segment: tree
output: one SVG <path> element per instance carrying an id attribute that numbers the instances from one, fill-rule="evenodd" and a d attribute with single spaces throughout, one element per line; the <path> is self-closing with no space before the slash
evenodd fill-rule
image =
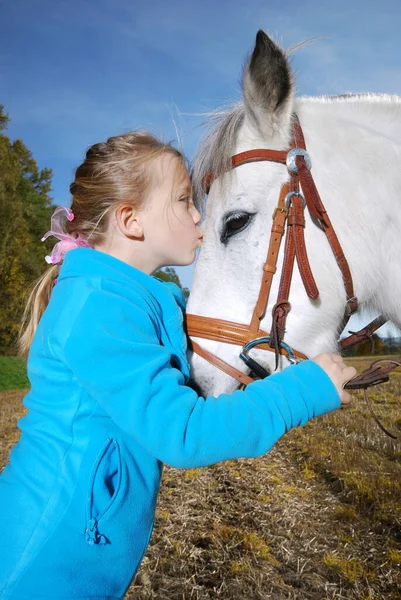
<path id="1" fill-rule="evenodd" d="M 0 134 L 0 277 L 1 284 L 0 293 L 0 354 L 13 353 L 19 325 L 26 299 L 26 292 L 30 285 L 44 271 L 44 247 L 40 240 L 42 235 L 48 228 L 53 208 L 49 195 L 52 173 L 50 169 L 44 169 L 40 171 L 31 153 L 21 140 L 11 141 L 5 134 Z M 9 120 L 4 111 L 4 107 L 0 104 L 0 129 L 5 130 Z"/>
<path id="2" fill-rule="evenodd" d="M 190 292 L 188 288 L 182 286 L 178 276 L 174 268 L 170 267 L 166 267 L 166 268 L 155 271 L 153 275 L 164 281 L 171 281 L 179 286 L 182 290 L 186 299 L 188 298 Z"/>
<path id="3" fill-rule="evenodd" d="M 7 114 L 5 113 L 4 112 L 4 105 L 0 105 L 0 131 L 7 128 L 8 122 L 9 122 L 9 118 Z"/>

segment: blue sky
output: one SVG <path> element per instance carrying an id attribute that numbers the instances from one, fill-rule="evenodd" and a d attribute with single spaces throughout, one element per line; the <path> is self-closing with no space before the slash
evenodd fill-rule
<path id="1" fill-rule="evenodd" d="M 12 138 L 20 137 L 31 150 L 40 167 L 51 167 L 54 171 L 52 196 L 55 204 L 69 204 L 68 187 L 87 147 L 110 136 L 140 127 L 150 129 L 168 141 L 179 138 L 188 156 L 192 156 L 200 135 L 199 125 L 204 118 L 190 115 L 206 112 L 239 97 L 241 67 L 252 48 L 257 30 L 261 27 L 287 47 L 312 37 L 319 38 L 292 58 L 299 94 L 333 94 L 369 91 L 401 94 L 401 8 L 399 0 L 335 0 L 280 0 L 222 0 L 195 2 L 180 0 L 107 0 L 0 0 L 0 99 L 12 119 L 7 134 Z M 184 284 L 190 287 L 192 268 L 177 269 Z"/>

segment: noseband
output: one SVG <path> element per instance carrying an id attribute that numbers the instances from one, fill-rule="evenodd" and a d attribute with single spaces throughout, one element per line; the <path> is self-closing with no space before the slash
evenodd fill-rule
<path id="1" fill-rule="evenodd" d="M 305 354 L 290 347 L 283 341 L 286 319 L 291 307 L 289 300 L 290 289 L 295 259 L 307 294 L 312 299 L 318 299 L 319 293 L 310 266 L 304 239 L 305 218 L 304 211 L 306 206 L 314 221 L 325 233 L 341 272 L 346 294 L 346 301 L 342 329 L 346 326 L 349 319 L 358 309 L 358 301 L 355 296 L 352 278 L 349 266 L 311 174 L 311 161 L 307 151 L 304 136 L 297 116 L 293 114 L 293 133 L 290 148 L 284 151 L 261 149 L 250 150 L 234 155 L 231 160 L 232 169 L 251 162 L 267 161 L 286 165 L 290 177 L 281 187 L 278 203 L 273 213 L 270 240 L 266 260 L 262 268 L 262 278 L 258 297 L 249 325 L 186 313 L 186 327 L 189 338 L 196 337 L 242 346 L 240 357 L 255 377 L 245 374 L 190 339 L 190 344 L 194 352 L 244 385 L 251 383 L 256 378 L 265 378 L 271 373 L 249 356 L 249 352 L 253 348 L 274 352 L 276 359 L 275 369 L 277 369 L 280 355 L 284 355 L 292 364 L 308 358 Z M 277 300 L 272 310 L 272 323 L 270 332 L 260 329 L 260 323 L 265 315 L 282 239 L 287 226 L 283 264 Z M 360 331 L 338 342 L 340 351 L 370 336 L 388 320 L 381 315 Z M 352 389 L 367 387 L 366 382 L 370 385 L 384 381 L 361 376 L 359 381 L 353 380 Z M 210 171 L 202 181 L 206 194 L 216 176 Z"/>

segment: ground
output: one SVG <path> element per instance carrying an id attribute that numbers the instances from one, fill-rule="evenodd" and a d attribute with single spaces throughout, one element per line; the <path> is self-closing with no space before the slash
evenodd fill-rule
<path id="1" fill-rule="evenodd" d="M 369 392 L 376 411 L 387 427 L 398 434 L 398 440 L 387 439 L 374 422 L 360 392 L 355 393 L 352 406 L 318 419 L 287 434 L 269 454 L 258 459 L 230 461 L 206 468 L 186 471 L 165 467 L 152 540 L 139 571 L 126 596 L 127 600 L 202 600 L 220 598 L 227 600 L 312 600 L 339 599 L 362 600 L 401 600 L 401 375 L 395 374 L 391 381 Z M 15 423 L 22 413 L 21 400 L 25 391 L 0 392 L 0 468 L 7 462 L 9 452 L 20 435 Z M 359 371 L 368 360 L 352 359 Z"/>

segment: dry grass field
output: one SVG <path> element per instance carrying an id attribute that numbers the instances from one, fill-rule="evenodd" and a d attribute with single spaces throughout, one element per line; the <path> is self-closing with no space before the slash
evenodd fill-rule
<path id="1" fill-rule="evenodd" d="M 401 600 L 401 368 L 391 376 L 390 382 L 372 390 L 370 394 L 375 410 L 385 426 L 399 436 L 395 441 L 385 436 L 372 419 L 361 392 L 355 392 L 353 405 L 294 430 L 285 436 L 268 455 L 258 459 L 231 461 L 203 469 L 182 471 L 165 466 L 153 537 L 141 567 L 126 596 L 127 600 L 202 600 L 218 598 L 226 600 L 310 600 L 341 599 L 364 600 Z M 18 438 L 17 419 L 22 414 L 21 401 L 24 391 L 0 392 L 0 468 L 5 464 L 10 450 Z M 361 371 L 373 359 L 346 359 Z"/>

